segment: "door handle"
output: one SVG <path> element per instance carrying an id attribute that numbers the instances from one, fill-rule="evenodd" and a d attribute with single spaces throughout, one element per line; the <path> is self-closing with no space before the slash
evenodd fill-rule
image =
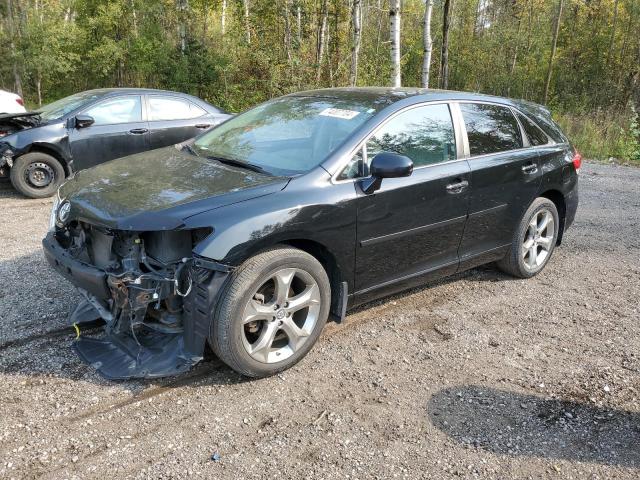
<path id="1" fill-rule="evenodd" d="M 195 127 L 199 129 L 205 129 L 210 127 L 212 125 L 208 124 L 196 124 Z"/>
<path id="2" fill-rule="evenodd" d="M 458 181 L 454 183 L 448 184 L 446 187 L 447 192 L 455 194 L 460 193 L 465 189 L 467 188 L 469 184 L 467 180 L 461 180 L 463 181 Z"/>
<path id="3" fill-rule="evenodd" d="M 539 170 L 538 169 L 537 165 L 533 163 L 528 163 L 530 164 L 527 164 L 522 167 L 522 171 L 526 174 L 533 174 L 537 172 Z"/>
<path id="4" fill-rule="evenodd" d="M 134 128 L 136 129 L 132 129 L 129 131 L 130 133 L 138 135 L 143 134 L 148 132 L 148 129 L 144 128 Z"/>

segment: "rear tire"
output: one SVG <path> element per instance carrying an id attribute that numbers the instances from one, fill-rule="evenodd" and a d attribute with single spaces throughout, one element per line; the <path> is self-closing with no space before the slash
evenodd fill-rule
<path id="1" fill-rule="evenodd" d="M 282 246 L 264 251 L 247 260 L 230 275 L 220 295 L 220 301 L 215 310 L 208 341 L 216 355 L 234 370 L 246 376 L 259 378 L 273 375 L 292 366 L 305 356 L 315 343 L 327 320 L 331 303 L 330 284 L 324 268 L 314 257 L 298 249 Z"/>
<path id="2" fill-rule="evenodd" d="M 65 178 L 65 171 L 63 166 L 57 159 L 50 155 L 40 152 L 31 152 L 18 157 L 14 162 L 10 172 L 10 179 L 15 189 L 24 195 L 30 198 L 44 198 L 52 196 L 63 182 Z"/>
<path id="3" fill-rule="evenodd" d="M 514 234 L 509 252 L 503 259 L 497 262 L 497 266 L 504 272 L 519 278 L 530 278 L 542 271 L 547 264 L 556 246 L 560 224 L 557 209 L 554 203 L 546 198 L 540 197 L 535 199 L 523 216 Z"/>

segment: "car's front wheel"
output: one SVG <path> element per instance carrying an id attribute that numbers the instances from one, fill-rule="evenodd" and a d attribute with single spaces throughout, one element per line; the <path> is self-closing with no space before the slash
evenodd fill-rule
<path id="1" fill-rule="evenodd" d="M 283 246 L 264 251 L 249 259 L 231 274 L 221 294 L 220 301 L 215 311 L 209 338 L 212 348 L 219 358 L 239 373 L 252 377 L 266 377 L 291 367 L 307 354 L 317 340 L 327 319 L 330 305 L 330 284 L 324 268 L 314 257 L 298 249 Z"/>
<path id="2" fill-rule="evenodd" d="M 560 225 L 557 209 L 554 203 L 547 198 L 539 197 L 532 203 L 523 216 L 513 238 L 511 247 L 507 255 L 498 263 L 498 267 L 507 273 L 520 278 L 529 278 L 540 272 L 547 264 L 555 248 Z"/>
<path id="3" fill-rule="evenodd" d="M 59 186 L 63 183 L 65 176 L 64 168 L 60 162 L 52 156 L 41 152 L 31 152 L 18 157 L 14 162 L 10 172 L 11 181 L 15 189 L 24 195 L 31 198 L 43 198 L 51 196 L 56 192 Z"/>

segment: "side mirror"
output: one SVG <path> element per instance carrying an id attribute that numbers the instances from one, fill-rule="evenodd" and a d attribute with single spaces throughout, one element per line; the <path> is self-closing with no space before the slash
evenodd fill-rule
<path id="1" fill-rule="evenodd" d="M 90 126 L 94 124 L 95 121 L 93 117 L 86 115 L 77 115 L 75 118 L 75 127 L 78 128 L 85 128 Z"/>
<path id="2" fill-rule="evenodd" d="M 361 187 L 365 194 L 369 194 L 379 189 L 383 178 L 393 178 L 406 177 L 411 175 L 413 171 L 413 163 L 411 159 L 405 156 L 391 152 L 380 152 L 372 160 L 370 167 L 370 177 L 366 178 L 361 181 Z"/>

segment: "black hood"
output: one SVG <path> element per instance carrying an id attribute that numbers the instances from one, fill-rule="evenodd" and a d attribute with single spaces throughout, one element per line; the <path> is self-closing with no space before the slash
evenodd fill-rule
<path id="1" fill-rule="evenodd" d="M 289 179 L 285 177 L 276 177 L 233 166 L 229 166 L 181 151 L 174 147 L 167 147 L 114 160 L 77 173 L 60 188 L 60 198 L 71 202 L 70 218 L 118 229 L 143 231 L 179 228 L 187 217 L 224 206 L 277 192 L 283 189 Z"/>

